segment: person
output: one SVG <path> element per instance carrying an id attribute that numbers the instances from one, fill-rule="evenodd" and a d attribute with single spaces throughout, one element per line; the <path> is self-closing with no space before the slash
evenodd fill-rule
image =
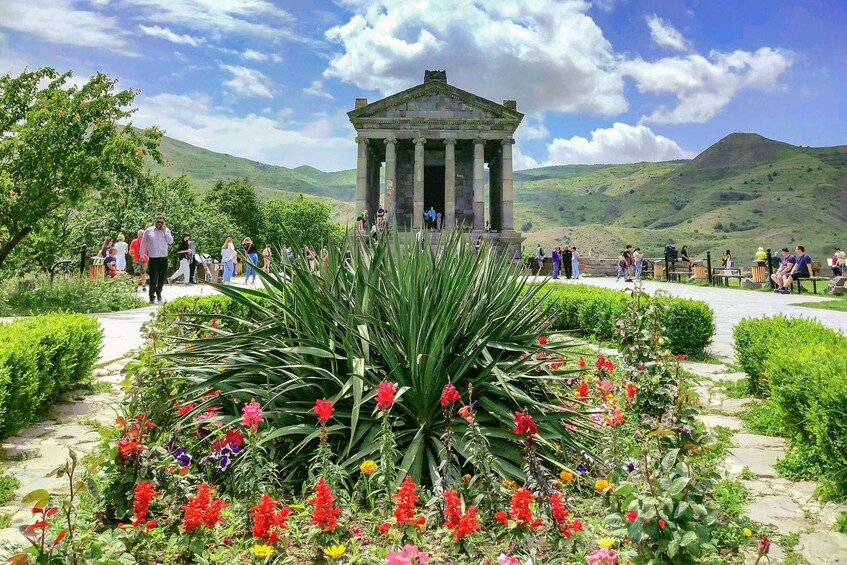
<path id="1" fill-rule="evenodd" d="M 783 279 L 783 287 L 777 290 L 782 294 L 788 294 L 790 288 L 794 281 L 804 278 L 809 278 L 814 276 L 812 268 L 812 257 L 805 252 L 804 246 L 798 245 L 795 250 L 796 254 L 796 258 L 793 270 Z"/>
<path id="2" fill-rule="evenodd" d="M 616 282 L 618 282 L 622 277 L 626 279 L 626 260 L 624 256 L 625 251 L 620 251 L 617 262 L 618 267 L 617 272 Z"/>
<path id="3" fill-rule="evenodd" d="M 733 263 L 731 253 L 729 249 L 727 249 L 722 259 L 722 266 L 725 268 L 729 269 L 733 268 Z"/>
<path id="4" fill-rule="evenodd" d="M 381 231 L 385 229 L 385 218 L 386 212 L 380 203 L 377 208 L 376 217 L 376 221 L 378 230 Z"/>
<path id="5" fill-rule="evenodd" d="M 838 247 L 835 247 L 835 256 L 837 259 L 837 265 L 839 273 L 840 274 L 836 276 L 845 276 L 847 273 L 847 254 Z"/>
<path id="6" fill-rule="evenodd" d="M 189 243 L 189 252 L 188 256 L 189 262 L 189 278 L 188 280 L 190 284 L 197 284 L 196 273 L 196 269 L 201 260 L 197 253 L 196 243 L 193 239 L 189 238 L 188 245 Z"/>
<path id="7" fill-rule="evenodd" d="M 290 246 L 286 246 L 285 251 L 286 257 L 289 262 L 293 261 L 294 259 L 294 254 Z"/>
<path id="8" fill-rule="evenodd" d="M 485 220 L 484 229 L 487 233 L 491 231 L 491 229 L 490 220 Z"/>
<path id="9" fill-rule="evenodd" d="M 634 271 L 632 245 L 627 244 L 623 253 L 625 262 L 625 282 L 632 282 L 632 275 Z"/>
<path id="10" fill-rule="evenodd" d="M 579 279 L 580 274 L 579 265 L 579 259 L 580 255 L 577 249 L 574 245 L 571 250 L 572 260 L 572 273 L 574 279 Z"/>
<path id="11" fill-rule="evenodd" d="M 271 272 L 270 271 L 270 267 L 272 254 L 271 243 L 267 243 L 262 253 L 263 259 L 263 271 L 267 273 Z"/>
<path id="12" fill-rule="evenodd" d="M 538 274 L 540 274 L 543 264 L 545 254 L 544 250 L 539 243 L 536 253 L 536 257 L 538 265 Z"/>
<path id="13" fill-rule="evenodd" d="M 559 279 L 559 275 L 561 266 L 561 250 L 559 246 L 556 246 L 551 253 L 551 257 L 553 273 L 552 274 L 552 279 Z"/>
<path id="14" fill-rule="evenodd" d="M 117 249 L 113 247 L 109 249 L 107 256 L 104 259 L 104 271 L 105 275 L 113 279 L 119 272 L 116 265 L 117 261 L 116 259 L 117 253 Z"/>
<path id="15" fill-rule="evenodd" d="M 130 255 L 133 263 L 133 270 L 136 280 L 136 289 L 140 286 L 142 290 L 146 290 L 146 275 L 148 258 L 142 259 L 141 245 L 144 233 L 144 230 L 137 230 L 137 238 L 132 241 L 129 246 Z"/>
<path id="16" fill-rule="evenodd" d="M 235 269 L 235 265 L 234 261 L 236 256 L 236 252 L 234 246 L 232 237 L 227 237 L 224 242 L 221 249 L 221 262 L 223 265 L 223 284 L 230 283 L 234 275 Z"/>
<path id="17" fill-rule="evenodd" d="M 475 252 L 479 253 L 480 249 L 481 251 L 482 242 L 482 238 L 480 234 L 477 239 L 475 245 Z"/>
<path id="18" fill-rule="evenodd" d="M 177 271 L 167 278 L 168 284 L 172 284 L 175 279 L 182 277 L 183 284 L 188 284 L 190 281 L 190 259 L 189 255 L 191 252 L 189 241 L 190 237 L 188 233 L 183 233 L 177 249 L 178 267 Z"/>
<path id="19" fill-rule="evenodd" d="M 324 247 L 321 252 L 320 257 L 321 255 L 321 276 L 326 277 L 329 271 L 329 254 L 328 249 Z"/>
<path id="20" fill-rule="evenodd" d="M 690 257 L 688 252 L 687 245 L 684 245 L 680 251 L 679 256 L 680 260 L 686 261 L 689 265 L 689 269 L 693 268 L 694 260 Z"/>
<path id="21" fill-rule="evenodd" d="M 442 224 L 443 220 L 443 218 L 441 213 L 440 211 L 436 213 L 436 228 L 437 230 L 441 230 L 443 226 Z"/>
<path id="22" fill-rule="evenodd" d="M 126 271 L 126 253 L 128 249 L 128 245 L 125 241 L 125 237 L 122 233 L 118 235 L 118 241 L 113 245 L 117 252 L 116 257 L 116 266 L 119 271 Z"/>
<path id="23" fill-rule="evenodd" d="M 104 258 L 108 256 L 109 249 L 111 249 L 113 240 L 110 236 L 106 236 L 100 249 L 98 253 L 97 257 Z"/>
<path id="24" fill-rule="evenodd" d="M 565 276 L 567 279 L 571 279 L 573 275 L 573 270 L 572 253 L 569 247 L 565 246 L 561 253 L 561 258 Z"/>
<path id="25" fill-rule="evenodd" d="M 357 228 L 359 232 L 364 232 L 365 219 L 366 211 L 365 211 L 358 213 L 356 220 L 357 224 Z"/>
<path id="26" fill-rule="evenodd" d="M 635 278 L 640 279 L 642 275 L 643 263 L 643 256 L 640 251 L 640 248 L 635 248 L 632 255 L 635 272 Z"/>
<path id="27" fill-rule="evenodd" d="M 778 269 L 771 276 L 772 280 L 776 285 L 775 293 L 784 287 L 783 278 L 789 274 L 793 269 L 796 260 L 791 254 L 788 248 L 781 248 L 782 257 Z"/>
<path id="28" fill-rule="evenodd" d="M 168 247 L 174 241 L 169 228 L 166 226 L 164 214 L 158 214 L 155 219 L 154 225 L 147 228 L 143 235 L 141 245 L 142 259 L 148 258 L 149 288 L 149 300 L 151 304 L 162 301 L 162 290 L 167 273 L 168 265 Z"/>
<path id="29" fill-rule="evenodd" d="M 763 265 L 767 260 L 767 253 L 763 247 L 758 247 L 758 248 L 754 256 L 754 261 L 758 263 L 761 262 Z"/>
<path id="30" fill-rule="evenodd" d="M 372 242 L 376 245 L 378 237 L 378 232 L 376 224 L 372 224 L 370 234 Z"/>
<path id="31" fill-rule="evenodd" d="M 432 232 L 436 227 L 436 220 L 437 214 L 432 205 L 427 213 L 428 222 L 428 226 Z"/>
<path id="32" fill-rule="evenodd" d="M 255 284 L 256 278 L 256 266 L 258 262 L 258 255 L 254 243 L 250 237 L 245 237 L 242 243 L 244 253 L 248 260 L 246 261 L 245 268 L 245 283 L 251 283 L 251 276 L 252 278 L 252 284 Z"/>

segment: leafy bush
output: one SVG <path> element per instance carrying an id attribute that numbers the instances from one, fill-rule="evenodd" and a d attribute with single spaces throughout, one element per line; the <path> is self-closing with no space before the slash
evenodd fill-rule
<path id="1" fill-rule="evenodd" d="M 490 250 L 477 253 L 465 246 L 460 232 L 443 238 L 439 250 L 393 242 L 372 250 L 353 246 L 353 269 L 345 263 L 343 250 L 335 249 L 319 277 L 311 273 L 304 258 L 285 264 L 286 271 L 276 278 L 261 274 L 265 290 L 220 287 L 221 292 L 242 308 L 253 309 L 254 315 L 242 318 L 232 315 L 237 327 L 189 341 L 185 350 L 169 356 L 191 388 L 188 400 L 201 398 L 211 386 L 224 393 L 213 401 L 234 414 L 238 407 L 229 405 L 229 398 L 260 401 L 274 430 L 264 441 L 276 440 L 280 471 L 289 480 L 304 478 L 317 441 L 313 408 L 317 399 L 330 399 L 337 409 L 328 428 L 333 452 L 341 455 L 342 466 L 349 471 L 379 448 L 374 440 L 381 427 L 372 400 L 376 386 L 385 379 L 399 385 L 398 422 L 393 425 L 398 450 L 403 456 L 397 476 L 435 482 L 438 477 L 445 423 L 439 400 L 445 385 L 451 383 L 465 395 L 472 384 L 475 419 L 496 456 L 494 472 L 523 479 L 524 457 L 512 434 L 514 410 L 534 413 L 543 436 L 576 451 L 584 449 L 580 432 L 565 426 L 576 414 L 560 410 L 564 398 L 554 393 L 549 383 L 564 380 L 567 375 L 538 374 L 536 364 L 520 355 L 534 350 L 551 317 L 550 309 L 532 307 L 541 287 L 527 290 L 514 264 Z M 453 435 L 458 465 L 464 465 L 470 451 L 462 419 Z M 553 445 L 545 441 L 539 453 L 551 458 Z M 203 410 L 212 400 L 199 400 L 196 410 Z"/>
<path id="2" fill-rule="evenodd" d="M 0 436 L 9 435 L 29 423 L 54 403 L 60 393 L 74 388 L 89 378 L 98 355 L 103 334 L 95 318 L 76 314 L 49 314 L 0 325 Z"/>
<path id="3" fill-rule="evenodd" d="M 574 330 L 584 335 L 589 335 L 601 340 L 609 340 L 613 339 L 616 322 L 624 310 L 629 296 L 626 292 L 581 285 L 557 285 L 547 293 L 547 300 L 553 304 L 556 314 L 552 327 L 558 330 Z M 691 355 L 701 354 L 711 341 L 714 330 L 714 316 L 710 307 L 701 301 L 663 296 L 652 298 L 659 301 L 666 306 L 661 313 L 661 320 L 664 327 L 664 333 L 673 352 Z"/>
<path id="4" fill-rule="evenodd" d="M 92 313 L 124 310 L 144 306 L 145 302 L 138 298 L 134 291 L 135 286 L 132 278 L 117 278 L 98 281 L 84 277 L 56 278 L 51 282 L 47 276 L 9 278 L 0 288 L 0 316 L 32 315 L 60 311 L 79 313 Z"/>

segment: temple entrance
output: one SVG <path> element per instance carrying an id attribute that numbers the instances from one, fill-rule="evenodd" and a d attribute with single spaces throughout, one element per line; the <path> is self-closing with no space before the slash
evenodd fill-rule
<path id="1" fill-rule="evenodd" d="M 443 217 L 445 210 L 445 167 L 442 165 L 424 166 L 424 212 L 430 211 L 430 207 L 435 209 L 436 213 L 441 213 Z"/>

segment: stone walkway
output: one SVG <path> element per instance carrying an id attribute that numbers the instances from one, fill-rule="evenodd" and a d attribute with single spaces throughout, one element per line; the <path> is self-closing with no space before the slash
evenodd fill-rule
<path id="1" fill-rule="evenodd" d="M 774 467 L 778 459 L 786 455 L 785 439 L 747 433 L 745 423 L 737 416 L 753 398 L 732 399 L 714 391 L 711 385 L 718 381 L 736 381 L 746 377 L 744 373 L 726 372 L 726 366 L 685 362 L 685 368 L 701 378 L 702 382 L 698 388 L 706 413 L 701 418 L 709 427 L 722 426 L 734 432 L 731 439 L 733 445 L 722 467 L 730 478 L 739 479 L 748 491 L 750 497 L 744 512 L 753 520 L 771 527 L 776 534 L 773 538 L 770 553 L 771 563 L 779 564 L 785 561 L 787 550 L 793 554 L 792 564 L 799 564 L 798 557 L 811 565 L 847 565 L 847 534 L 835 532 L 832 528 L 840 514 L 847 511 L 847 504 L 823 503 L 813 497 L 816 483 L 808 481 L 793 482 L 778 476 Z M 799 535 L 797 544 L 789 549 L 780 546 L 781 537 L 791 534 Z M 755 551 L 745 556 L 745 564 L 755 563 Z"/>
<path id="2" fill-rule="evenodd" d="M 81 457 L 97 447 L 101 440 L 97 430 L 100 425 L 114 425 L 122 397 L 119 384 L 123 379 L 121 372 L 131 352 L 142 345 L 141 326 L 149 320 L 158 307 L 153 306 L 133 310 L 95 315 L 104 331 L 103 345 L 93 380 L 101 390 L 106 388 L 102 383 L 110 386 L 102 392 L 73 391 L 65 394 L 60 402 L 51 411 L 47 419 L 22 430 L 15 436 L 7 438 L 0 443 L 0 461 L 8 473 L 19 479 L 20 485 L 15 494 L 15 499 L 0 508 L 0 513 L 10 516 L 10 526 L 0 530 L 0 561 L 9 556 L 8 542 L 28 546 L 26 539 L 20 532 L 20 527 L 31 523 L 31 505 L 21 503 L 20 499 L 32 490 L 45 489 L 55 495 L 68 494 L 67 481 L 44 476 L 67 461 L 70 447 Z M 163 297 L 166 301 L 182 296 L 200 296 L 215 293 L 212 288 L 204 285 L 174 285 L 164 287 Z"/>
<path id="3" fill-rule="evenodd" d="M 830 326 L 847 333 L 847 312 L 840 312 L 791 306 L 790 303 L 810 302 L 832 300 L 829 296 L 804 294 L 781 295 L 765 292 L 714 287 L 704 287 L 674 283 L 643 281 L 643 289 L 652 295 L 658 289 L 675 296 L 705 301 L 715 312 L 716 330 L 710 352 L 723 361 L 734 361 L 734 352 L 732 346 L 732 329 L 742 318 L 770 316 L 776 314 L 782 314 L 793 317 L 813 317 Z M 583 284 L 614 289 L 632 288 L 632 283 L 616 282 L 612 277 L 596 278 L 583 278 L 577 280 L 565 280 L 549 281 L 553 284 Z"/>

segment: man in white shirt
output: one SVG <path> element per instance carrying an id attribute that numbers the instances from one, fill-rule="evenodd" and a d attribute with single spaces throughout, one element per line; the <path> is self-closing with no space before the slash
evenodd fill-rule
<path id="1" fill-rule="evenodd" d="M 154 225 L 147 228 L 142 237 L 141 247 L 143 258 L 149 258 L 148 268 L 149 282 L 149 299 L 151 304 L 162 301 L 162 289 L 167 275 L 168 259 L 168 247 L 174 241 L 170 231 L 166 226 L 164 215 L 160 214 L 155 217 Z"/>

